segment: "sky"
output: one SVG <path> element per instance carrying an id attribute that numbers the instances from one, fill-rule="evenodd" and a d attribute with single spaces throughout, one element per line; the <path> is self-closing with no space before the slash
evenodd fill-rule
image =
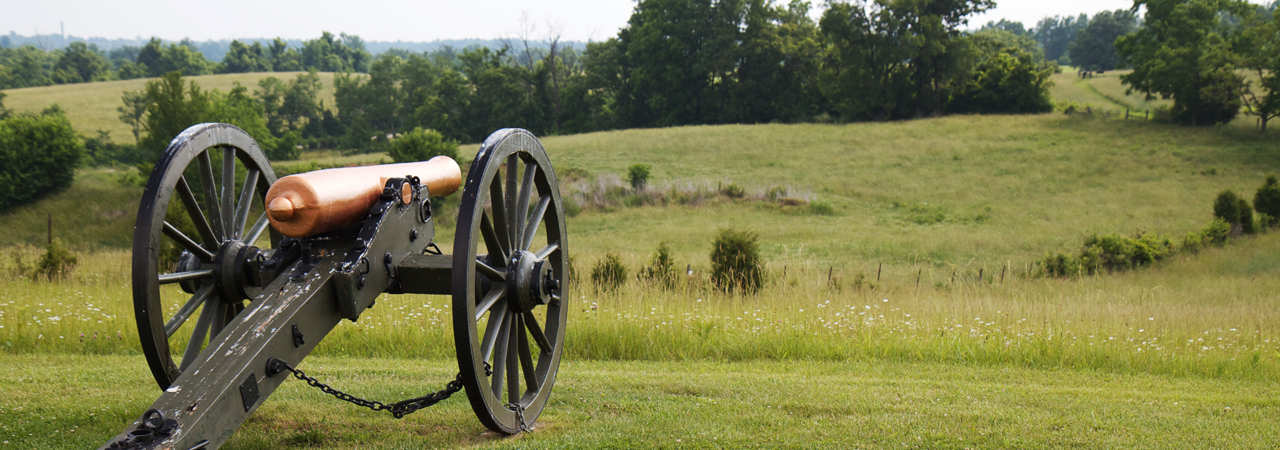
<path id="1" fill-rule="evenodd" d="M 81 37 L 128 38 L 157 36 L 170 41 L 188 37 L 195 41 L 266 37 L 310 39 L 325 31 L 358 35 L 367 41 L 428 41 L 444 39 L 494 39 L 514 36 L 525 22 L 534 26 L 534 36 L 544 36 L 549 29 L 559 29 L 563 40 L 603 40 L 613 36 L 627 21 L 635 2 L 631 0 L 310 0 L 306 1 L 240 0 L 191 1 L 152 0 L 0 0 L 0 35 L 12 31 L 22 35 L 59 33 L 62 24 L 66 34 Z M 1131 8 L 1132 0 L 998 0 L 996 9 L 970 19 L 971 27 L 1002 18 L 1022 22 L 1029 28 L 1044 16 L 1091 14 L 1104 10 Z"/>

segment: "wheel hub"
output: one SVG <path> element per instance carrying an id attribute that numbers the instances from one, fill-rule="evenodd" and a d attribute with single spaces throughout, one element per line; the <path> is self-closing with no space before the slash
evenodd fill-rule
<path id="1" fill-rule="evenodd" d="M 558 280 L 554 279 L 551 270 L 551 265 L 544 260 L 539 260 L 536 255 L 528 251 L 522 251 L 510 260 L 506 279 L 508 284 L 508 292 L 514 293 L 511 307 L 517 312 L 527 312 L 540 305 L 548 304 L 554 291 L 558 288 Z"/>
<path id="2" fill-rule="evenodd" d="M 245 275 L 245 265 L 246 255 L 256 253 L 258 249 L 254 247 L 235 240 L 228 240 L 222 244 L 213 262 L 214 276 L 217 290 L 221 292 L 221 298 L 229 302 L 238 302 L 251 297 L 245 288 L 248 284 L 248 279 Z"/>

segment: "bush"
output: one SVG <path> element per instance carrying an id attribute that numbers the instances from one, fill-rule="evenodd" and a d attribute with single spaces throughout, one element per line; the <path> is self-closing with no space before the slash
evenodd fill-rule
<path id="1" fill-rule="evenodd" d="M 723 195 L 730 198 L 737 199 L 743 198 L 746 194 L 745 189 L 733 183 L 726 185 L 721 185 L 718 190 Z"/>
<path id="2" fill-rule="evenodd" d="M 60 239 L 55 239 L 46 245 L 46 251 L 37 263 L 32 278 L 41 277 L 51 280 L 64 276 L 70 273 L 78 263 L 77 257 L 63 246 Z"/>
<path id="3" fill-rule="evenodd" d="M 1260 218 L 1264 213 L 1268 219 L 1263 221 L 1263 226 L 1272 227 L 1280 225 L 1277 221 L 1280 216 L 1280 183 L 1278 183 L 1276 174 L 1267 175 L 1264 185 L 1257 190 L 1253 201 L 1253 206 L 1259 214 Z"/>
<path id="4" fill-rule="evenodd" d="M 756 233 L 731 229 L 721 229 L 714 240 L 711 255 L 711 279 L 719 289 L 726 292 L 736 290 L 746 293 L 756 293 L 763 283 L 763 262 L 760 257 Z"/>
<path id="5" fill-rule="evenodd" d="M 41 116 L 17 115 L 0 121 L 0 212 L 34 201 L 40 197 L 66 189 L 72 184 L 75 170 L 81 159 L 84 151 L 83 143 L 63 114 L 55 111 Z"/>
<path id="6" fill-rule="evenodd" d="M 1215 200 L 1213 208 L 1215 218 L 1221 219 L 1232 225 L 1232 233 L 1252 233 L 1256 230 L 1253 221 L 1253 214 L 1252 208 L 1247 201 L 1230 190 L 1227 190 L 1220 193 Z"/>
<path id="7" fill-rule="evenodd" d="M 651 169 L 650 165 L 636 164 L 628 167 L 628 179 L 631 186 L 635 191 L 640 191 L 644 189 L 647 184 Z"/>
<path id="8" fill-rule="evenodd" d="M 1086 240 L 1080 254 L 1081 266 L 1091 275 L 1103 270 L 1110 271 L 1123 271 L 1145 266 L 1166 258 L 1172 254 L 1174 249 L 1172 242 L 1153 233 L 1141 233 L 1133 239 L 1114 234 L 1099 237 L 1095 234 Z"/>
<path id="9" fill-rule="evenodd" d="M 1253 234 L 1257 232 L 1257 225 L 1254 219 L 1253 209 L 1247 200 L 1242 197 L 1238 199 L 1239 223 L 1243 234 Z"/>
<path id="10" fill-rule="evenodd" d="M 664 241 L 659 243 L 658 247 L 650 262 L 650 264 L 641 275 L 644 278 L 656 282 L 665 287 L 672 287 L 676 278 L 675 273 L 675 269 L 670 247 L 667 242 Z"/>
<path id="11" fill-rule="evenodd" d="M 390 142 L 388 153 L 396 163 L 424 161 L 439 155 L 447 156 L 456 160 L 458 156 L 458 142 L 444 139 L 442 134 L 434 130 L 415 127 L 413 130 Z"/>
<path id="12" fill-rule="evenodd" d="M 598 292 L 607 292 L 614 291 L 623 285 L 627 276 L 626 269 L 621 261 L 620 256 L 613 252 L 609 252 L 600 260 L 595 265 L 592 269 L 591 278 L 593 284 Z"/>
<path id="13" fill-rule="evenodd" d="M 1064 277 L 1077 274 L 1079 273 L 1079 263 L 1074 257 L 1060 253 L 1056 254 L 1046 253 L 1045 257 L 1040 263 L 1044 275 L 1049 276 Z"/>

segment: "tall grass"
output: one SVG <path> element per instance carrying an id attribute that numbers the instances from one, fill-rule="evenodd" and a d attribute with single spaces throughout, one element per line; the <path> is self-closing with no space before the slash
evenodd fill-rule
<path id="1" fill-rule="evenodd" d="M 980 282 L 974 266 L 943 270 L 925 265 L 868 268 L 862 272 L 836 271 L 814 260 L 794 265 L 770 264 L 767 286 L 757 296 L 725 295 L 710 287 L 704 266 L 669 288 L 632 279 L 618 292 L 597 293 L 587 285 L 576 284 L 565 300 L 572 305 L 565 357 L 572 359 L 625 360 L 892 360 L 1156 373 L 1237 379 L 1280 380 L 1280 303 L 1274 294 L 1280 287 L 1280 259 L 1270 250 L 1280 246 L 1280 234 L 1272 234 L 1195 255 L 1181 256 L 1151 269 L 1095 277 L 1047 279 L 985 270 Z M 67 279 L 52 283 L 7 277 L 0 287 L 0 351 L 12 354 L 47 353 L 133 353 L 139 351 L 133 322 L 124 251 L 104 251 L 82 256 L 80 268 Z M 343 322 L 316 350 L 318 355 L 453 358 L 450 297 L 403 295 L 384 297 L 357 322 Z M 10 250 L 34 254 L 34 247 Z"/>

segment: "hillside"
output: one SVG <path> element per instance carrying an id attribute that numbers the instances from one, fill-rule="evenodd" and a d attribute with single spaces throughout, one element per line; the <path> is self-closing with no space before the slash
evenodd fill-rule
<path id="1" fill-rule="evenodd" d="M 562 185 L 567 192 L 594 191 L 602 184 L 618 184 L 630 164 L 652 165 L 651 188 L 657 196 L 670 196 L 671 189 L 715 191 L 719 185 L 738 184 L 746 189 L 747 199 L 731 200 L 721 197 L 701 204 L 587 209 L 569 220 L 574 253 L 590 261 L 609 250 L 618 251 L 629 264 L 642 264 L 660 241 L 670 241 L 679 264 L 705 264 L 711 238 L 718 228 L 731 226 L 759 232 L 770 263 L 849 266 L 866 264 L 1016 266 L 1038 258 L 1046 252 L 1071 250 L 1089 233 L 1152 231 L 1178 239 L 1211 220 L 1211 199 L 1224 188 L 1251 195 L 1267 173 L 1280 170 L 1280 153 L 1275 138 L 1236 128 L 1196 129 L 1152 123 L 1115 121 L 1054 114 L 1033 116 L 963 116 L 885 124 L 817 125 L 739 125 L 615 131 L 543 139 L 558 172 L 566 175 Z M 0 228 L 13 231 L 0 237 L 0 245 L 39 242 L 45 234 L 45 212 L 62 211 L 66 218 L 55 217 L 55 233 L 74 244 L 124 245 L 126 233 L 73 231 L 72 227 L 92 220 L 100 230 L 128 231 L 136 205 L 127 200 L 140 189 L 111 183 L 116 176 L 97 169 L 83 173 L 69 192 L 0 216 Z M 758 199 L 771 187 L 785 187 L 794 196 L 832 205 L 833 215 L 817 215 Z M 377 162 L 383 155 L 341 157 L 329 152 L 309 155 L 326 163 Z M 75 204 L 92 204 L 93 219 L 72 208 Z M 453 230 L 443 227 L 437 233 L 446 244 Z M 465 146 L 459 154 L 473 156 L 476 146 Z"/>
<path id="2" fill-rule="evenodd" d="M 142 90 L 149 79 L 126 80 L 71 84 L 7 90 L 0 91 L 8 95 L 4 100 L 5 107 L 21 112 L 38 112 L 56 103 L 65 111 L 74 128 L 81 134 L 93 136 L 98 129 L 108 131 L 115 142 L 124 143 L 134 141 L 129 127 L 118 119 L 117 107 L 121 106 L 122 92 Z M 197 83 L 205 90 L 217 89 L 227 92 L 238 82 L 252 91 L 256 89 L 259 80 L 271 76 L 287 81 L 302 72 L 279 72 L 275 73 L 257 73 L 208 75 L 185 78 Z M 318 97 L 327 105 L 333 105 L 333 73 L 320 73 L 322 88 Z"/>

